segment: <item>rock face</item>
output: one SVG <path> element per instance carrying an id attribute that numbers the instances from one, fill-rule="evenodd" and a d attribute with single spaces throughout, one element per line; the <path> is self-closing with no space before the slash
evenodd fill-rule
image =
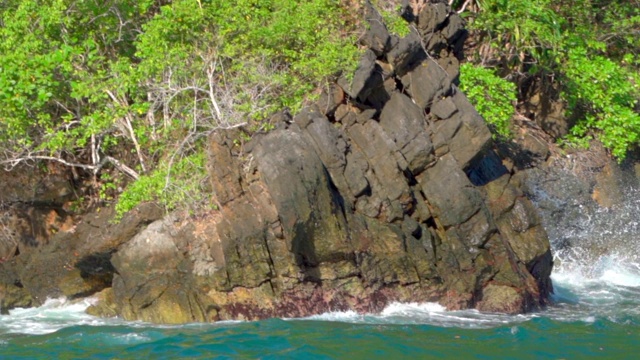
<path id="1" fill-rule="evenodd" d="M 67 241 L 64 250 L 79 253 L 64 277 L 55 275 L 58 263 L 46 260 L 49 247 L 22 261 L 16 276 L 36 299 L 53 294 L 87 295 L 105 289 L 92 313 L 167 323 L 304 316 L 321 312 L 351 309 L 362 312 L 377 312 L 393 301 L 437 301 L 451 309 L 476 308 L 483 311 L 517 313 L 544 306 L 551 288 L 550 275 L 552 263 L 547 236 L 529 200 L 523 195 L 518 182 L 492 150 L 491 135 L 482 118 L 455 85 L 463 35 L 462 20 L 442 2 L 426 4 L 413 18 L 419 31 L 400 39 L 388 33 L 372 6 L 365 7 L 372 26 L 363 41 L 368 48 L 351 83 L 343 79 L 322 96 L 318 104 L 307 108 L 292 119 L 282 113 L 276 129 L 241 146 L 233 144 L 238 135 L 232 130 L 213 133 L 209 143 L 210 179 L 218 211 L 196 219 L 163 218 L 149 209 L 128 215 L 123 226 L 105 225 L 107 235 L 97 236 L 87 227 L 65 237 L 92 236 L 95 242 Z"/>

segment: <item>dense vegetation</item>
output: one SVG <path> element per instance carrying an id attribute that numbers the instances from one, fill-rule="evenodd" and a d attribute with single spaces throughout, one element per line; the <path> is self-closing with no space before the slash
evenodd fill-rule
<path id="1" fill-rule="evenodd" d="M 530 97 L 532 84 L 536 84 L 544 91 L 557 94 L 557 100 L 567 103 L 567 116 L 576 121 L 564 141 L 585 145 L 595 136 L 619 159 L 624 158 L 628 151 L 636 147 L 640 140 L 640 11 L 640 2 L 636 0 L 617 1 L 613 0 L 538 0 L 520 1 L 498 0 L 454 1 L 454 7 L 464 11 L 472 37 L 477 42 L 473 52 L 467 52 L 473 65 L 462 66 L 461 85 L 483 112 L 487 120 L 494 123 L 500 134 L 508 133 L 506 123 L 511 115 L 504 115 L 503 109 L 510 107 L 515 111 Z M 516 85 L 518 103 L 512 103 L 513 96 L 504 94 L 506 81 Z M 472 90 L 480 86 L 484 91 Z"/>
<path id="2" fill-rule="evenodd" d="M 141 201 L 159 197 L 170 208 L 180 202 L 193 204 L 204 182 L 203 139 L 215 128 L 245 125 L 256 130 L 269 124 L 262 119 L 277 110 L 288 106 L 294 113 L 327 78 L 353 68 L 359 56 L 349 14 L 338 0 L 240 0 L 236 1 L 216 0 L 9 0 L 0 6 L 0 163 L 10 168 L 22 163 L 52 161 L 80 169 L 94 178 L 95 195 L 106 201 L 117 195 L 115 190 L 125 185 L 123 174 L 135 181 L 120 197 L 117 209 L 120 215 Z"/>
<path id="3" fill-rule="evenodd" d="M 353 11 L 353 1 L 341 0 L 6 0 L 0 6 L 0 163 L 7 169 L 26 163 L 55 162 L 76 169 L 94 184 L 88 198 L 104 201 L 119 199 L 116 208 L 121 215 L 143 200 L 160 199 L 168 208 L 209 203 L 201 194 L 206 182 L 204 140 L 214 129 L 242 126 L 253 131 L 270 129 L 266 117 L 283 107 L 295 112 L 332 77 L 353 70 L 359 55 L 357 26 L 359 15 Z M 500 137 L 510 137 L 513 116 L 531 96 L 532 83 L 566 103 L 569 115 L 577 121 L 563 141 L 585 144 L 594 135 L 616 156 L 621 158 L 640 141 L 640 4 L 637 0 L 623 1 L 601 0 L 451 0 L 452 7 L 467 19 L 473 46 L 466 51 L 469 62 L 462 66 L 461 85 Z M 373 1 L 395 34 L 405 35 L 410 29 L 397 14 L 402 1 Z"/>

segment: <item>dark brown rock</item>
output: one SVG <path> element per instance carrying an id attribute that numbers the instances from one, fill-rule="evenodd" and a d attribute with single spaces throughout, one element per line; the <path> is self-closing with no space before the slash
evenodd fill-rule
<path id="1" fill-rule="evenodd" d="M 450 152 L 463 169 L 468 167 L 474 161 L 483 157 L 492 143 L 492 136 L 486 124 L 482 118 L 468 101 L 465 95 L 458 91 L 452 96 L 452 100 L 458 109 L 458 111 L 451 118 L 445 121 L 460 121 L 461 125 L 448 144 Z"/>
<path id="2" fill-rule="evenodd" d="M 381 15 L 373 6 L 370 1 L 366 1 L 365 6 L 365 18 L 368 24 L 368 29 L 364 36 L 361 39 L 361 44 L 372 50 L 378 56 L 384 54 L 391 47 L 391 38 L 383 19 Z"/>
<path id="3" fill-rule="evenodd" d="M 322 113 L 328 116 L 333 115 L 338 107 L 343 103 L 345 95 L 341 87 L 336 84 L 331 84 L 324 89 L 318 101 L 318 106 Z"/>
<path id="4" fill-rule="evenodd" d="M 398 41 L 396 45 L 387 53 L 387 62 L 392 65 L 397 76 L 402 76 L 421 64 L 421 62 L 427 58 L 425 51 L 424 51 L 420 37 L 416 32 L 412 31 L 411 33 Z"/>
<path id="5" fill-rule="evenodd" d="M 424 6 L 422 10 L 419 14 L 417 23 L 418 27 L 422 34 L 432 34 L 442 29 L 440 29 L 447 19 L 450 12 L 450 8 L 445 3 L 439 2 L 428 6 Z"/>
<path id="6" fill-rule="evenodd" d="M 434 160 L 433 149 L 423 111 L 406 96 L 397 92 L 391 98 L 385 106 L 380 117 L 380 124 L 389 136 L 394 142 L 408 163 L 409 168 L 415 176 L 425 169 L 427 165 Z"/>
<path id="7" fill-rule="evenodd" d="M 380 72 L 376 72 L 376 54 L 368 49 L 362 57 L 358 66 L 353 76 L 353 80 L 349 83 L 344 77 L 339 80 L 339 84 L 342 88 L 351 98 L 363 100 L 369 95 L 375 83 L 383 81 Z"/>
<path id="8" fill-rule="evenodd" d="M 460 168 L 458 164 L 451 155 L 444 155 L 433 167 L 426 170 L 418 179 L 424 193 L 436 212 L 436 216 L 442 221 L 443 226 L 447 227 L 464 223 L 466 221 L 479 211 L 483 200 L 480 193 L 471 183 L 464 172 Z"/>
<path id="9" fill-rule="evenodd" d="M 7 314 L 9 310 L 18 307 L 29 307 L 34 304 L 29 291 L 24 288 L 17 273 L 14 270 L 10 263 L 0 263 L 0 314 Z"/>
<path id="10" fill-rule="evenodd" d="M 72 298 L 90 295 L 110 286 L 113 270 L 110 266 L 109 257 L 119 246 L 128 241 L 138 232 L 151 222 L 162 217 L 163 211 L 156 204 L 146 203 L 127 213 L 119 224 L 110 223 L 114 213 L 108 210 L 86 215 L 76 227 L 67 231 L 57 233 L 47 244 L 20 256 L 17 260 L 17 272 L 22 285 L 31 295 L 35 304 L 41 304 L 49 297 L 66 296 Z M 100 255 L 107 258 L 101 260 Z"/>
<path id="11" fill-rule="evenodd" d="M 431 108 L 431 113 L 435 115 L 440 119 L 447 119 L 453 115 L 457 111 L 457 107 L 453 102 L 450 97 L 447 97 L 442 99 L 438 99 Z"/>
<path id="12" fill-rule="evenodd" d="M 435 61 L 429 59 L 422 62 L 401 78 L 407 92 L 411 95 L 415 102 L 420 108 L 424 109 L 431 106 L 434 100 L 446 95 L 451 91 L 451 82 L 448 75 Z"/>

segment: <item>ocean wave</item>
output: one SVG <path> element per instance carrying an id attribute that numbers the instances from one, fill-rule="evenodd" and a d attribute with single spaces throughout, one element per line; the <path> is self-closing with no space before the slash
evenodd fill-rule
<path id="1" fill-rule="evenodd" d="M 17 308 L 9 311 L 9 315 L 0 315 L 0 333 L 26 334 L 37 335 L 52 333 L 66 327 L 81 325 L 99 326 L 108 324 L 111 319 L 103 319 L 92 316 L 85 313 L 86 309 L 95 303 L 96 299 L 88 298 L 77 301 L 71 301 L 64 298 L 59 298 L 55 299 L 47 299 L 43 305 L 39 307 L 27 308 Z"/>

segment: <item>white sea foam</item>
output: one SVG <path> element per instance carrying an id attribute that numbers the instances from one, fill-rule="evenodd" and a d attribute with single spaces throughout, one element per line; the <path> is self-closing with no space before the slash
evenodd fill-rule
<path id="1" fill-rule="evenodd" d="M 401 303 L 395 302 L 390 304 L 382 311 L 381 316 L 405 316 L 426 315 L 430 315 L 436 313 L 441 313 L 446 311 L 445 307 L 437 303 L 414 303 L 416 302 L 408 303 Z"/>
<path id="2" fill-rule="evenodd" d="M 631 189 L 625 201 L 611 209 L 600 209 L 591 213 L 589 217 L 574 224 L 567 224 L 567 229 L 551 229 L 550 234 L 556 234 L 557 238 L 551 238 L 552 245 L 558 245 L 554 248 L 555 262 L 552 278 L 555 290 L 555 304 L 544 314 L 556 320 L 567 321 L 582 321 L 589 324 L 594 323 L 599 319 L 606 319 L 616 322 L 624 322 L 640 314 L 640 221 L 640 191 Z"/>
<path id="3" fill-rule="evenodd" d="M 418 325 L 422 324 L 446 327 L 477 328 L 487 328 L 525 321 L 537 315 L 525 315 L 488 314 L 473 310 L 449 311 L 443 306 L 437 303 L 428 302 L 422 303 L 405 303 L 393 302 L 386 307 L 378 314 L 360 314 L 353 311 L 329 312 L 300 319 L 287 319 L 291 320 L 306 320 L 329 321 L 363 324 L 395 324 Z"/>
<path id="4" fill-rule="evenodd" d="M 58 299 L 48 299 L 41 307 L 27 308 L 17 308 L 9 311 L 9 315 L 0 315 L 0 333 L 44 334 L 51 333 L 63 328 L 76 325 L 102 325 L 107 324 L 108 320 L 90 316 L 84 312 L 95 300 L 90 298 L 79 301 L 70 301 L 63 298 Z"/>
<path id="5" fill-rule="evenodd" d="M 332 321 L 341 322 L 357 322 L 363 320 L 364 316 L 354 311 L 348 310 L 350 311 L 335 311 L 314 315 L 304 318 L 310 320 Z M 286 319 L 289 320 L 294 320 L 292 319 Z"/>

